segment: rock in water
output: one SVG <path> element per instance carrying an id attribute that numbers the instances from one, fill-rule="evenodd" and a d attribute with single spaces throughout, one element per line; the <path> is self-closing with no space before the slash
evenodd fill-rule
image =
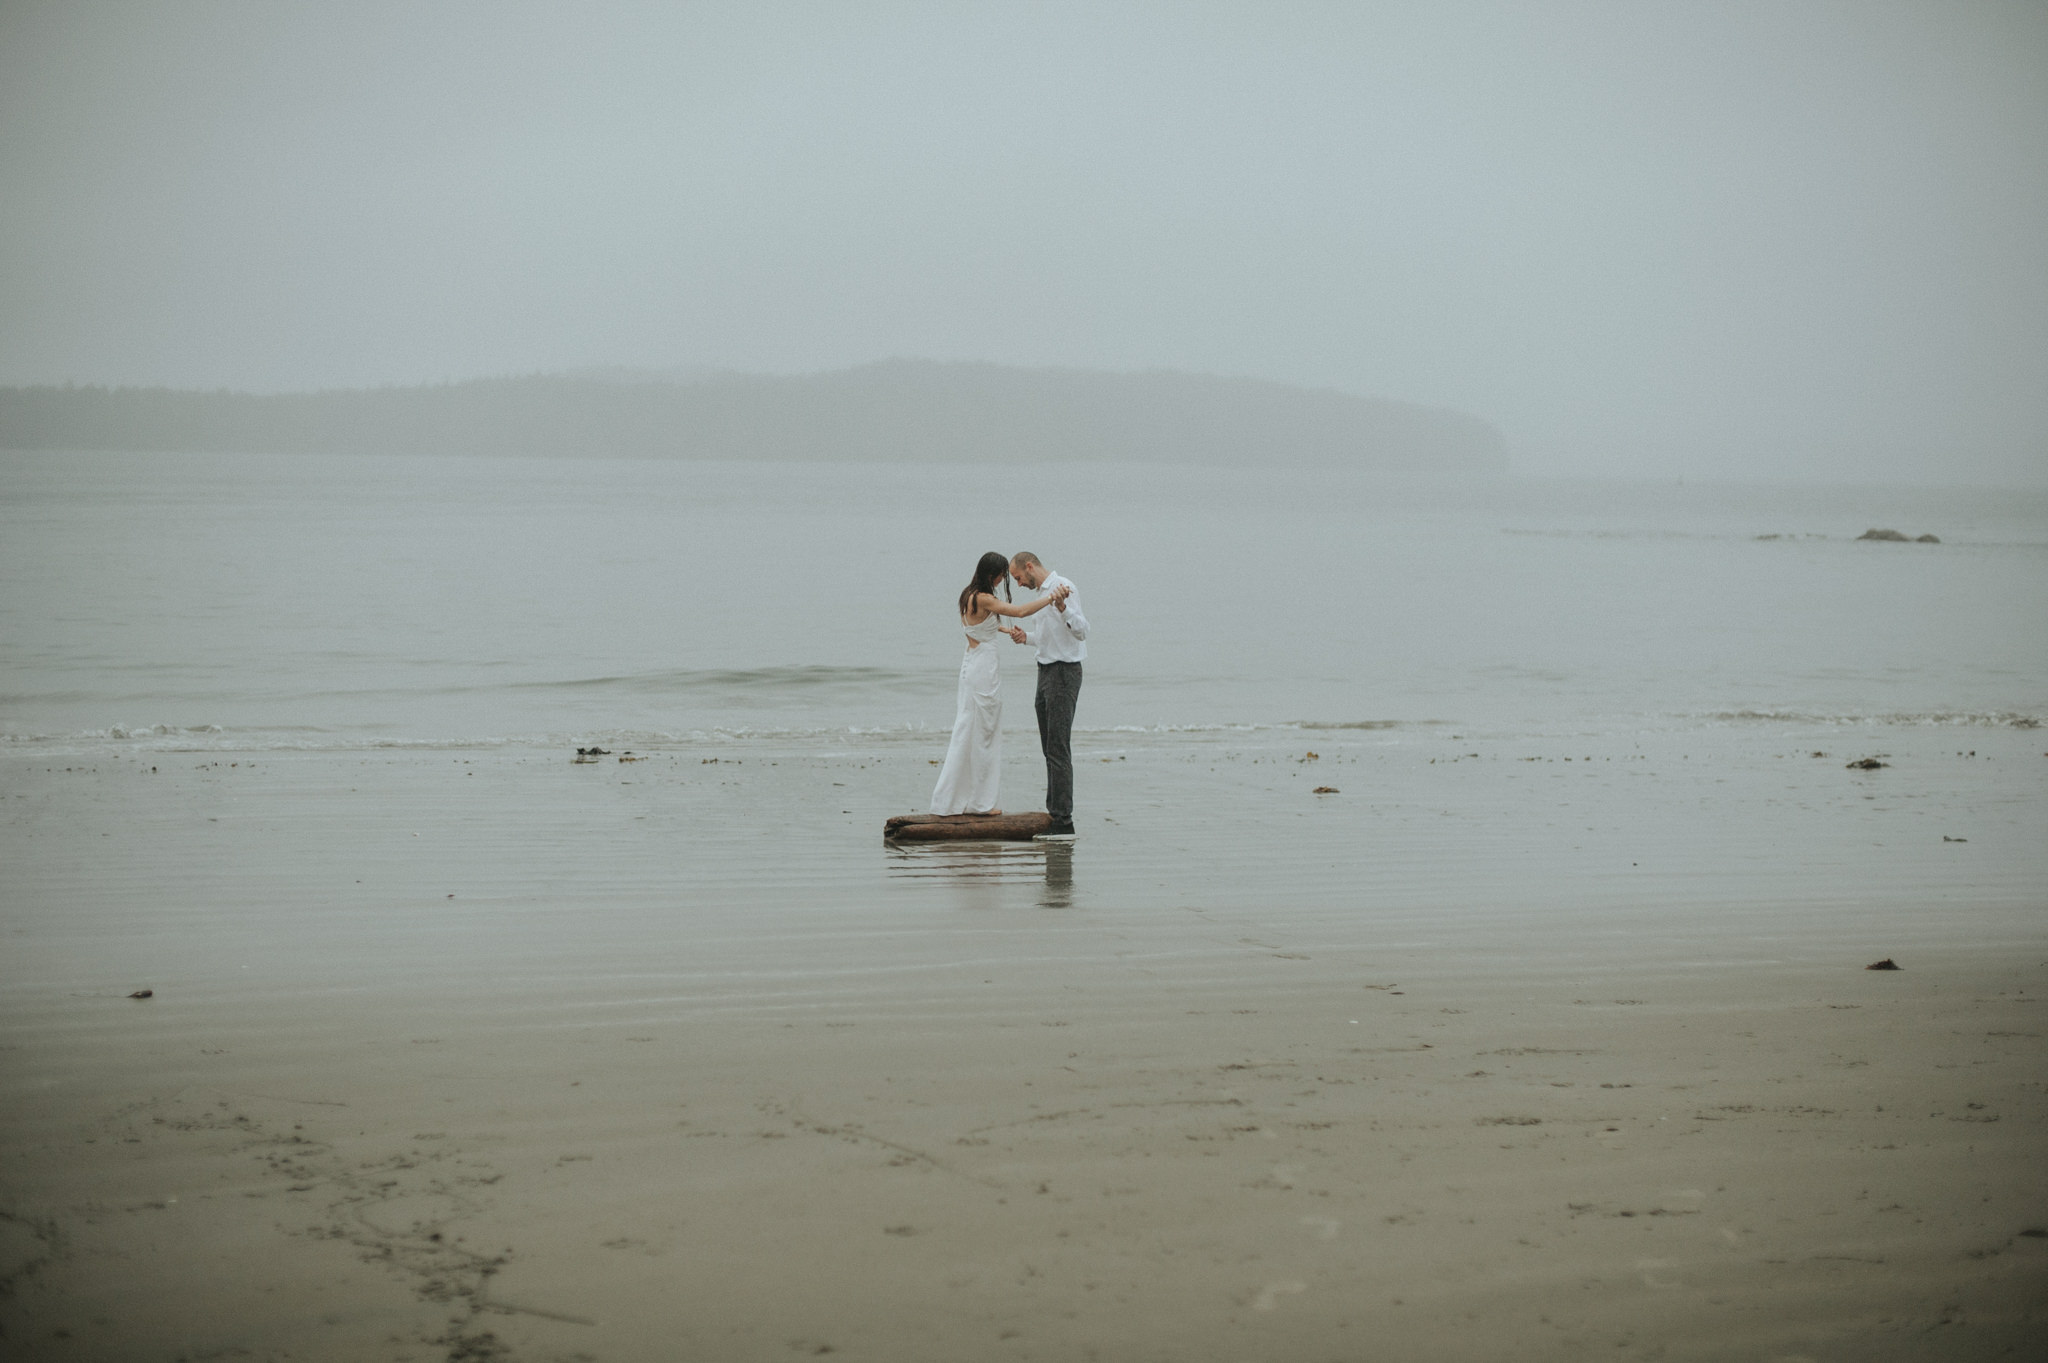
<path id="1" fill-rule="evenodd" d="M 1858 537 L 1859 540 L 1870 541 L 1909 542 L 1909 537 L 1897 530 L 1889 529 L 1871 528 Z"/>
<path id="2" fill-rule="evenodd" d="M 1892 958 L 1888 957 L 1865 966 L 1865 970 L 1878 971 L 1897 971 L 1902 969 Z"/>

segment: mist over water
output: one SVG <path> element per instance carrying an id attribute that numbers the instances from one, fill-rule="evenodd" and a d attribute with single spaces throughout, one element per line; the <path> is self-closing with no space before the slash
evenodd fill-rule
<path id="1" fill-rule="evenodd" d="M 2048 460 L 2048 10 L 2029 0 L 1820 0 L 1800 5 L 1576 0 L 1451 4 L 963 7 L 900 0 L 860 5 L 274 5 L 129 2 L 0 6 L 0 384 L 109 384 L 278 392 L 614 370 L 808 374 L 897 357 L 1252 377 L 1451 409 L 1494 423 L 1523 472 L 1849 482 L 2042 484 Z"/>
<path id="2" fill-rule="evenodd" d="M 1270 726 L 1466 728 L 1506 733 L 1797 722 L 2006 724 L 2048 718 L 2048 496 L 1975 491 L 1417 480 L 1305 471 L 1038 464 L 1018 468 L 703 464 L 627 461 L 6 453 L 0 464 L 0 728 L 10 745 L 224 749 L 671 743 L 747 734 L 944 745 L 960 642 L 950 603 L 976 555 L 1029 548 L 1080 584 L 1095 630 L 1078 727 L 1093 732 Z M 1030 730 L 1031 655 L 1003 644 L 1009 728 Z M 1939 535 L 1939 545 L 1858 542 L 1871 526 Z"/>

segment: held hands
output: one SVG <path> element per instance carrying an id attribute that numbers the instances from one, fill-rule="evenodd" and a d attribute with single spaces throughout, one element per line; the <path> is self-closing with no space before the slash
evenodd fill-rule
<path id="1" fill-rule="evenodd" d="M 1026 644 L 1028 640 L 1025 630 L 1020 626 L 999 626 L 999 632 L 1006 634 L 1017 644 Z M 1064 604 L 1070 593 L 1070 589 L 1063 586 L 1054 590 L 1050 595 L 1050 603 L 1054 608 L 1064 610 Z"/>

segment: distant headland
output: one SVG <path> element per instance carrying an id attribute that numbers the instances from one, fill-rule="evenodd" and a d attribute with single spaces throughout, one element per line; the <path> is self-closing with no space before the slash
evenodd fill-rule
<path id="1" fill-rule="evenodd" d="M 284 394 L 83 386 L 0 387 L 0 447 L 22 449 L 640 457 L 692 459 L 945 462 L 1046 460 L 1311 465 L 1405 472 L 1487 473 L 1507 470 L 1503 438 L 1492 424 L 1464 413 L 1266 381 L 1165 371 L 1128 373 L 892 359 L 832 372 L 792 376 L 711 372 L 670 375 L 615 371 L 476 380 L 434 385 Z"/>

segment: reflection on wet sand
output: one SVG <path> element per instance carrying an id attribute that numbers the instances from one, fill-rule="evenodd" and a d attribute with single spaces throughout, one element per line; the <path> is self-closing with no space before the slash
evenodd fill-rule
<path id="1" fill-rule="evenodd" d="M 1058 842 L 952 842 L 893 846 L 888 848 L 888 873 L 891 878 L 933 879 L 952 883 L 969 907 L 994 907 L 1012 897 L 1006 891 L 1028 885 L 1037 885 L 1040 908 L 1071 908 L 1074 894 L 1074 844 Z"/>

